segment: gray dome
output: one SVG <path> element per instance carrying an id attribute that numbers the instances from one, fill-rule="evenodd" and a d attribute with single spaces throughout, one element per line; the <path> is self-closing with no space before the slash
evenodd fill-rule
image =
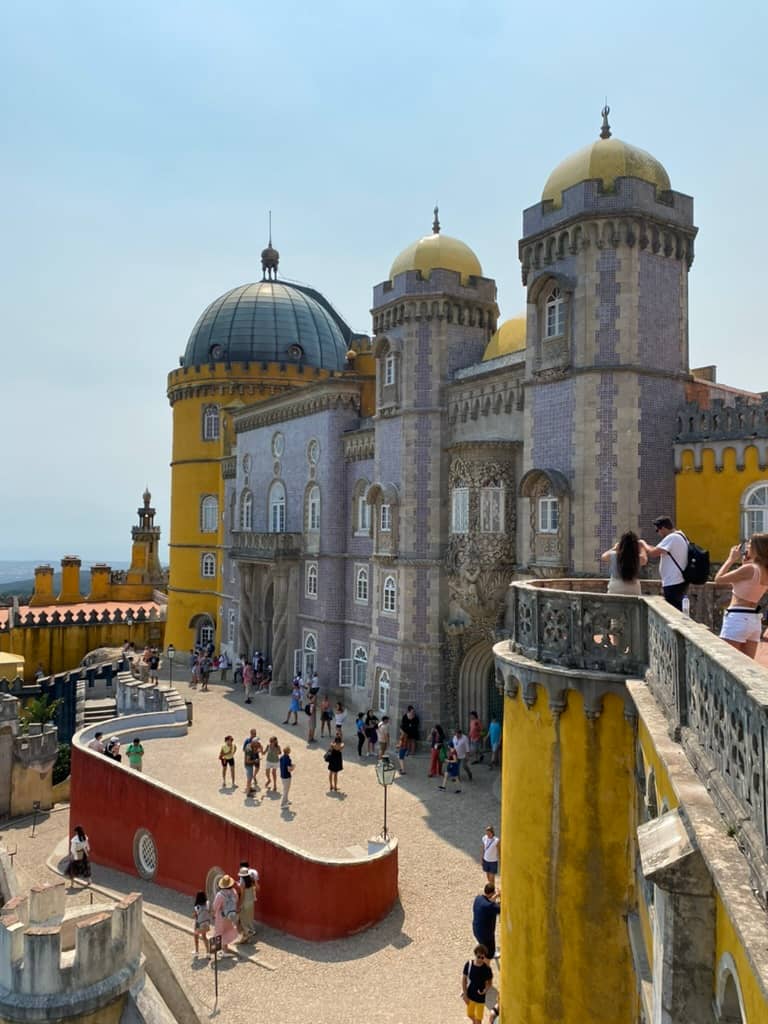
<path id="1" fill-rule="evenodd" d="M 330 370 L 344 369 L 351 330 L 320 293 L 305 286 L 279 281 L 262 281 L 233 289 L 212 302 L 203 313 L 191 333 L 182 362 L 183 366 L 223 362 L 292 362 Z"/>

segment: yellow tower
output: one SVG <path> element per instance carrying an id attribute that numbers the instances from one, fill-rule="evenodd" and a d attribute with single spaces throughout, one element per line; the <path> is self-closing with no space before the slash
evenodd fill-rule
<path id="1" fill-rule="evenodd" d="M 226 292 L 207 307 L 193 329 L 179 367 L 168 375 L 168 396 L 173 412 L 169 596 L 166 641 L 183 650 L 210 639 L 218 648 L 225 639 L 221 632 L 219 610 L 223 597 L 222 563 L 228 531 L 236 524 L 237 508 L 224 508 L 224 476 L 233 441 L 229 411 L 317 381 L 343 371 L 353 363 L 355 335 L 322 295 L 310 287 L 277 280 L 279 256 L 270 239 L 268 246 L 262 253 L 262 280 Z"/>

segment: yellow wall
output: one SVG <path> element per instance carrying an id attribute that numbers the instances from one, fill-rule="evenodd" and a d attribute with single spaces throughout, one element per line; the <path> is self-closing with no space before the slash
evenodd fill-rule
<path id="1" fill-rule="evenodd" d="M 732 545 L 743 539 L 740 512 L 742 495 L 747 487 L 759 481 L 768 481 L 768 471 L 760 470 L 757 448 L 750 446 L 745 450 L 743 471 L 736 468 L 736 453 L 734 448 L 727 448 L 724 453 L 722 471 L 716 471 L 714 453 L 710 448 L 702 451 L 702 469 L 698 473 L 694 468 L 692 451 L 683 451 L 680 469 L 676 476 L 676 524 L 692 539 L 709 550 L 713 561 L 722 563 Z"/>
<path id="2" fill-rule="evenodd" d="M 53 806 L 52 787 L 52 767 L 43 773 L 22 764 L 16 760 L 13 765 L 11 776 L 11 789 L 10 812 L 11 817 L 31 813 L 34 801 L 40 801 L 41 809 L 48 810 Z"/>
<path id="3" fill-rule="evenodd" d="M 607 696 L 602 715 L 594 722 L 585 716 L 581 695 L 569 690 L 567 707 L 558 720 L 549 711 L 546 691 L 540 688 L 535 706 L 528 710 L 521 697 L 505 698 L 501 873 L 503 882 L 500 946 L 504 949 L 501 995 L 501 1019 L 536 1024 L 630 1024 L 636 1020 L 637 998 L 625 917 L 634 900 L 630 854 L 634 823 L 633 727 L 624 718 L 624 703 L 617 697 Z"/>
<path id="4" fill-rule="evenodd" d="M 119 1024 L 125 1007 L 126 995 L 122 994 L 108 1005 L 90 1013 L 65 1017 L 57 1016 L 55 1020 L 61 1024 Z M 0 1016 L 0 1024 L 11 1024 L 10 1019 Z"/>
<path id="5" fill-rule="evenodd" d="M 768 1019 L 768 1006 L 758 983 L 752 971 L 750 963 L 719 894 L 716 894 L 716 962 L 718 966 L 724 953 L 729 953 L 735 963 L 746 1015 L 745 1024 L 764 1024 Z"/>

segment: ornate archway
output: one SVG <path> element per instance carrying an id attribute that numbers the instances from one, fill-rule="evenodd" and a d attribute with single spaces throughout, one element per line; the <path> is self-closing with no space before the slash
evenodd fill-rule
<path id="1" fill-rule="evenodd" d="M 469 649 L 462 660 L 459 670 L 457 700 L 458 723 L 463 729 L 467 729 L 470 711 L 476 710 L 486 728 L 492 715 L 496 715 L 499 721 L 503 721 L 503 696 L 497 692 L 495 681 L 495 664 L 493 654 L 493 642 L 489 640 L 481 640 Z"/>

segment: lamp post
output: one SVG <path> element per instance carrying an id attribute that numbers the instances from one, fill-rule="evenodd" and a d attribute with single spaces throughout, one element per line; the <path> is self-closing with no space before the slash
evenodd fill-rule
<path id="1" fill-rule="evenodd" d="M 173 644 L 169 644 L 167 650 L 167 655 L 169 662 L 169 684 L 172 689 L 173 683 L 173 666 L 175 654 L 175 648 Z"/>
<path id="2" fill-rule="evenodd" d="M 389 834 L 387 826 L 387 792 L 388 788 L 394 781 L 396 774 L 396 766 L 392 763 L 387 755 L 384 755 L 378 762 L 376 766 L 376 774 L 377 780 L 384 790 L 384 819 L 381 837 L 386 843 L 389 839 Z"/>

